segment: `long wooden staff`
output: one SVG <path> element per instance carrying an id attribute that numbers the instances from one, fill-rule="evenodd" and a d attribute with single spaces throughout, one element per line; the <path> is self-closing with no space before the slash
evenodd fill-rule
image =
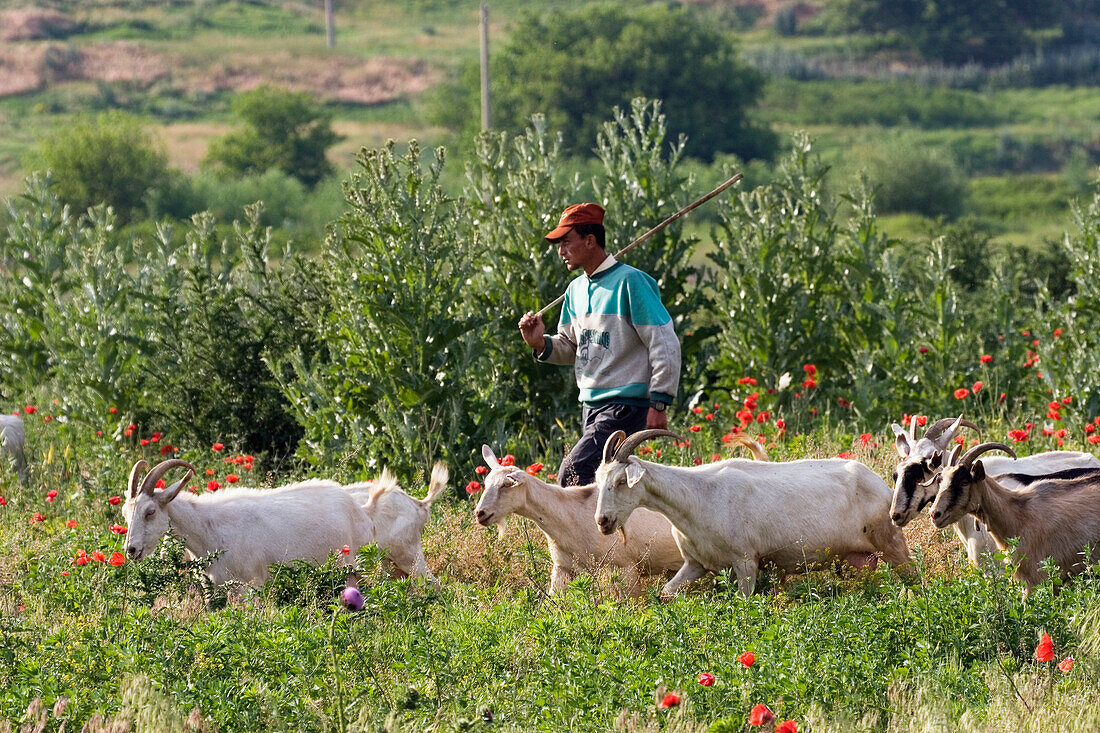
<path id="1" fill-rule="evenodd" d="M 673 214 L 633 241 L 614 255 L 617 259 L 661 230 L 684 215 L 721 193 L 742 179 L 742 173 L 737 173 L 707 194 Z M 562 294 L 556 299 L 539 310 L 535 315 L 540 316 L 564 300 L 565 294 Z"/>

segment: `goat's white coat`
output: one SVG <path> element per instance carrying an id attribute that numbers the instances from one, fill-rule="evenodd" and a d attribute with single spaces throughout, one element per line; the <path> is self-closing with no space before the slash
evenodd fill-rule
<path id="1" fill-rule="evenodd" d="M 550 593 L 560 592 L 577 573 L 594 571 L 601 566 L 613 566 L 621 569 L 628 593 L 636 595 L 641 592 L 640 573 L 653 574 L 678 570 L 684 562 L 672 533 L 672 525 L 665 516 L 646 510 L 636 511 L 625 525 L 625 537 L 602 535 L 592 521 L 596 505 L 596 486 L 566 487 L 547 483 L 514 466 L 501 466 L 489 446 L 483 446 L 483 456 L 490 469 L 484 480 L 485 488 L 475 509 L 476 520 L 483 525 L 503 525 L 509 515 L 515 514 L 533 520 L 546 537 L 552 561 L 549 589 Z"/>
<path id="2" fill-rule="evenodd" d="M 449 474 L 446 464 L 437 463 L 432 469 L 427 495 L 420 501 L 399 488 L 396 477 L 385 468 L 377 480 L 343 486 L 369 514 L 373 523 L 375 543 L 385 551 L 387 559 L 395 568 L 406 576 L 427 578 L 437 590 L 441 584 L 428 568 L 422 546 L 422 534 L 429 518 L 431 506 L 446 488 Z"/>
<path id="3" fill-rule="evenodd" d="M 939 489 L 932 507 L 933 522 L 940 528 L 969 514 L 983 521 L 1000 550 L 1009 551 L 1009 539 L 1018 538 L 1018 544 L 1013 554 L 1017 569 L 1014 576 L 1030 589 L 1043 580 L 1039 564 L 1046 558 L 1052 559 L 1060 569 L 1062 578 L 1066 579 L 1083 571 L 1087 565 L 1083 551 L 1086 546 L 1092 547 L 1091 563 L 1100 557 L 1100 470 L 1092 477 L 1073 480 L 1041 479 L 1018 489 L 1010 489 L 988 472 L 982 461 L 974 461 L 971 474 L 965 467 L 949 466 L 940 476 Z M 958 495 L 952 495 L 957 486 Z"/>
<path id="4" fill-rule="evenodd" d="M 892 522 L 902 528 L 917 515 L 921 509 L 936 499 L 938 481 L 926 486 L 921 483 L 929 481 L 940 471 L 929 469 L 929 462 L 936 458 L 942 462 L 958 428 L 957 424 L 936 439 L 905 440 L 907 433 L 901 425 L 893 424 L 892 428 L 897 438 L 897 450 L 902 459 L 896 467 L 896 477 L 891 507 Z M 1088 453 L 1072 451 L 1049 451 L 1013 460 L 1011 456 L 990 456 L 984 460 L 986 471 L 997 476 L 1000 483 L 1005 489 L 1017 489 L 1029 484 L 1010 474 L 1022 474 L 1040 477 L 1044 474 L 1075 468 L 1100 468 L 1100 459 Z M 1000 549 L 994 538 L 976 518 L 961 518 L 951 525 L 966 551 L 969 560 L 976 568 L 994 570 L 989 558 Z M 916 464 L 923 465 L 922 478 L 912 486 L 907 486 L 906 468 Z"/>
<path id="5" fill-rule="evenodd" d="M 767 561 L 787 572 L 836 557 L 848 558 L 878 551 L 895 568 L 908 563 L 908 551 L 902 532 L 889 522 L 890 489 L 872 470 L 853 460 L 834 459 L 765 463 L 735 458 L 697 467 L 674 467 L 648 462 L 631 455 L 624 461 L 603 462 L 595 474 L 599 491 L 595 519 L 604 533 L 614 532 L 640 506 L 665 514 L 673 524 L 675 537 L 685 561 L 680 570 L 660 592 L 665 599 L 708 571 L 732 570 L 744 595 L 752 595 L 760 562 Z"/>
<path id="6" fill-rule="evenodd" d="M 359 547 L 374 540 L 370 517 L 337 482 L 314 479 L 267 490 L 238 487 L 197 495 L 182 491 L 166 503 L 162 497 L 176 488 L 128 497 L 122 509 L 129 527 L 125 545 L 129 558 L 136 561 L 151 553 L 171 526 L 182 539 L 188 556 L 193 559 L 221 552 L 205 570 L 213 584 L 220 585 L 232 580 L 260 584 L 269 578 L 268 565 L 286 563 L 298 559 L 322 563 L 332 551 L 339 553 L 346 544 L 351 552 L 340 561 L 350 568 Z"/>
<path id="7" fill-rule="evenodd" d="M 14 464 L 15 469 L 21 483 L 26 484 L 28 480 L 28 473 L 25 455 L 25 430 L 23 421 L 18 415 L 0 415 L 0 452 L 10 456 Z"/>

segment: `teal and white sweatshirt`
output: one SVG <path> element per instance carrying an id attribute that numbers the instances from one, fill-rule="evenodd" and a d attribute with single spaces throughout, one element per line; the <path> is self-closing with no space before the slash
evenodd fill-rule
<path id="1" fill-rule="evenodd" d="M 582 274 L 574 279 L 567 289 L 556 336 L 545 336 L 545 348 L 536 358 L 540 361 L 562 365 L 573 364 L 582 404 L 593 406 L 609 401 L 646 406 L 651 400 L 671 404 L 677 392 L 680 369 L 680 346 L 669 314 L 661 301 L 656 281 L 647 274 L 609 256 L 591 276 Z"/>

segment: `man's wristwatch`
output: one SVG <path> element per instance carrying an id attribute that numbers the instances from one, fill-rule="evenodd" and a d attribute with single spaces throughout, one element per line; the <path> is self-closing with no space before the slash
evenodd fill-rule
<path id="1" fill-rule="evenodd" d="M 656 401 L 651 401 L 650 404 L 650 408 L 656 411 L 660 412 L 664 412 L 667 408 L 667 404 L 662 402 Z"/>

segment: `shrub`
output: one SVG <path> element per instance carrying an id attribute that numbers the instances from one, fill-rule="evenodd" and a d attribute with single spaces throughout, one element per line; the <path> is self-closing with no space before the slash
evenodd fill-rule
<path id="1" fill-rule="evenodd" d="M 261 173 L 274 168 L 298 179 L 311 188 L 333 171 L 325 156 L 327 149 L 340 138 L 331 128 L 331 113 L 323 109 L 308 93 L 287 91 L 265 84 L 252 91 L 240 94 L 233 101 L 233 111 L 242 121 L 244 127 L 212 142 L 206 161 L 236 174 Z"/>
<path id="2" fill-rule="evenodd" d="M 966 180 L 953 161 L 937 150 L 899 143 L 889 146 L 871 161 L 869 175 L 876 188 L 876 202 L 883 212 L 911 212 L 930 217 L 942 216 L 950 219 L 957 218 L 965 208 L 968 187 Z"/>
<path id="3" fill-rule="evenodd" d="M 47 169 L 53 172 L 56 193 L 62 201 L 80 211 L 101 203 L 111 206 L 122 222 L 133 221 L 144 209 L 149 196 L 164 190 L 167 183 L 167 156 L 138 119 L 122 112 L 115 111 L 94 115 L 79 115 L 70 122 L 55 129 L 39 141 L 37 150 L 29 156 L 25 166 L 34 169 Z"/>

